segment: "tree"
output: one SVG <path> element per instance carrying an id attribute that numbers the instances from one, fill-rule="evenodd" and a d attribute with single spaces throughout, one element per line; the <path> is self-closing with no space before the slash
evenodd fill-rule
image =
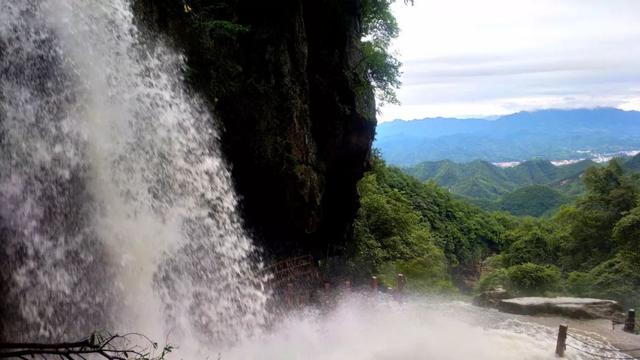
<path id="1" fill-rule="evenodd" d="M 592 167 L 585 172 L 583 179 L 588 193 L 573 206 L 563 207 L 557 214 L 555 219 L 564 230 L 557 233 L 564 239 L 561 244 L 566 264 L 571 269 L 582 270 L 589 269 L 610 257 L 614 253 L 615 245 L 613 238 L 614 226 L 635 207 L 637 200 L 637 191 L 635 179 L 624 172 L 618 161 L 614 159 L 604 168 Z M 618 230 L 620 237 L 624 233 L 625 229 L 630 230 L 631 217 L 627 221 L 629 226 L 621 224 Z"/>
<path id="2" fill-rule="evenodd" d="M 508 289 L 517 294 L 522 295 L 543 295 L 549 292 L 559 290 L 561 281 L 561 273 L 559 269 L 552 265 L 541 265 L 530 263 L 521 264 L 513 266 L 507 269 Z"/>
<path id="3" fill-rule="evenodd" d="M 613 230 L 613 237 L 618 247 L 625 249 L 638 249 L 640 245 L 640 207 L 636 207 L 621 219 L 617 222 Z"/>
<path id="4" fill-rule="evenodd" d="M 363 5 L 362 34 L 363 38 L 362 45 L 363 58 L 361 63 L 365 66 L 367 75 L 381 106 L 385 103 L 399 104 L 395 91 L 401 84 L 399 79 L 401 74 L 400 70 L 401 64 L 394 54 L 389 52 L 390 42 L 399 35 L 399 28 L 397 22 L 390 9 L 391 4 L 396 0 L 364 0 Z M 405 0 L 405 5 L 410 3 Z"/>

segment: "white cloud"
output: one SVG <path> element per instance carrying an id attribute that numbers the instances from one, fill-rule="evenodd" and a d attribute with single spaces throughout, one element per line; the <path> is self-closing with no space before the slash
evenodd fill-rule
<path id="1" fill-rule="evenodd" d="M 640 109 L 640 1 L 635 0 L 415 0 L 415 6 L 405 6 L 401 0 L 394 5 L 394 11 L 401 27 L 401 35 L 394 45 L 403 63 L 403 86 L 398 92 L 402 106 L 385 106 L 379 119 L 383 121 L 397 118 L 410 119 L 437 116 L 454 116 L 463 117 L 497 115 L 522 110 L 556 107 L 567 108 L 605 106 L 614 106 L 626 109 Z"/>

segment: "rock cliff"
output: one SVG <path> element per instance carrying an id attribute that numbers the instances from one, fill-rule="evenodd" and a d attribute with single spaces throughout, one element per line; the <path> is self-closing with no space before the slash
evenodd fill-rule
<path id="1" fill-rule="evenodd" d="M 241 196 L 242 212 L 248 228 L 271 256 L 283 257 L 309 252 L 317 257 L 339 254 L 351 235 L 351 225 L 358 208 L 357 182 L 369 167 L 371 145 L 375 130 L 375 107 L 373 93 L 361 68 L 361 0 L 186 1 L 168 0 L 136 0 L 135 5 L 138 17 L 154 33 L 164 33 L 186 54 L 188 67 L 186 74 L 195 89 L 209 101 L 223 130 L 221 137 L 224 152 L 230 164 L 237 189 Z"/>

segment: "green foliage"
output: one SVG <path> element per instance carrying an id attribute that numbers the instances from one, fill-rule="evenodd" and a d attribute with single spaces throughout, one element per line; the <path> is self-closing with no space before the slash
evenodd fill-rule
<path id="1" fill-rule="evenodd" d="M 562 275 L 560 269 L 553 265 L 542 265 L 528 262 L 504 268 L 498 268 L 483 275 L 476 286 L 476 291 L 488 291 L 499 287 L 503 288 L 515 296 L 543 296 L 560 291 L 562 287 Z"/>
<path id="2" fill-rule="evenodd" d="M 362 0 L 363 27 L 362 54 L 363 58 L 361 63 L 365 66 L 368 77 L 376 93 L 377 98 L 382 106 L 385 103 L 399 104 L 395 91 L 401 84 L 399 79 L 401 74 L 400 69 L 401 64 L 394 54 L 388 52 L 391 41 L 399 35 L 399 29 L 396 20 L 391 12 L 390 7 L 394 0 Z"/>
<path id="3" fill-rule="evenodd" d="M 525 186 L 503 196 L 498 200 L 497 205 L 500 210 L 506 211 L 514 215 L 521 216 L 541 216 L 557 210 L 560 206 L 569 202 L 570 198 L 546 185 L 533 185 L 531 186 Z"/>
<path id="4" fill-rule="evenodd" d="M 543 219 L 524 218 L 513 228 L 505 231 L 503 235 L 504 249 L 502 253 L 502 261 L 505 266 L 511 266 L 526 263 L 551 264 L 556 261 L 557 244 L 554 237 L 556 229 L 553 223 Z"/>
<path id="5" fill-rule="evenodd" d="M 500 286 L 516 296 L 543 295 L 565 293 L 572 295 L 615 299 L 628 306 L 640 305 L 640 207 L 638 203 L 638 176 L 628 172 L 615 160 L 604 166 L 595 166 L 586 170 L 582 176 L 586 193 L 571 204 L 562 206 L 553 217 L 516 217 L 504 212 L 487 213 L 454 197 L 431 180 L 423 184 L 396 168 L 388 167 L 376 156 L 374 169 L 360 184 L 363 205 L 356 222 L 356 243 L 365 261 L 355 267 L 379 274 L 384 281 L 392 282 L 397 272 L 407 273 L 415 289 L 448 293 L 452 278 L 457 284 L 482 261 L 482 275 L 475 288 L 481 292 Z M 526 176 L 547 179 L 552 176 L 548 167 L 539 164 L 528 169 L 538 169 Z M 454 179 L 465 176 L 455 171 L 445 171 L 444 178 Z M 522 200 L 523 204 L 537 205 L 536 200 Z M 535 198 L 539 192 L 524 192 Z"/>
<path id="6" fill-rule="evenodd" d="M 371 41 L 363 41 L 362 48 L 365 61 L 367 68 L 367 73 L 369 80 L 372 84 L 377 98 L 379 102 L 379 107 L 387 103 L 395 104 L 399 104 L 395 89 L 399 88 L 401 84 L 399 79 L 401 74 L 400 69 L 401 64 L 394 55 L 389 53 L 387 49 Z"/>
<path id="7" fill-rule="evenodd" d="M 571 293 L 581 296 L 586 296 L 613 299 L 618 301 L 627 306 L 635 306 L 640 304 L 640 254 L 637 252 L 624 251 L 617 254 L 612 258 L 600 264 L 587 272 L 573 272 L 568 275 L 567 288 Z"/>
<path id="8" fill-rule="evenodd" d="M 589 274 L 575 271 L 568 274 L 566 284 L 566 288 L 568 292 L 574 295 L 579 296 L 585 297 L 590 295 L 592 287 L 592 280 Z"/>
<path id="9" fill-rule="evenodd" d="M 526 263 L 518 265 L 512 266 L 506 269 L 508 282 L 506 288 L 514 294 L 527 296 L 534 295 L 542 295 L 560 290 L 561 286 L 561 272 L 556 266 L 550 265 L 542 265 L 531 263 Z"/>
<path id="10" fill-rule="evenodd" d="M 481 292 L 492 290 L 501 287 L 506 289 L 508 282 L 508 273 L 507 269 L 502 268 L 498 268 L 481 277 L 479 281 L 476 286 L 476 289 Z"/>
<path id="11" fill-rule="evenodd" d="M 209 40 L 219 37 L 223 36 L 233 38 L 235 39 L 238 35 L 248 32 L 249 28 L 245 26 L 226 20 L 205 20 L 203 21 L 197 21 L 195 25 L 203 31 L 207 33 Z"/>
<path id="12" fill-rule="evenodd" d="M 408 260 L 390 262 L 386 263 L 381 267 L 379 276 L 383 284 L 394 285 L 396 274 L 400 273 L 404 274 L 407 279 L 410 279 L 406 286 L 407 289 L 414 292 L 427 292 L 439 294 L 452 294 L 458 292 L 451 282 L 446 263 L 441 251 L 434 251 L 426 256 L 419 258 L 415 258 Z"/>
<path id="13" fill-rule="evenodd" d="M 534 231 L 527 234 L 513 243 L 505 254 L 504 260 L 507 265 L 512 265 L 535 262 L 548 263 L 551 257 L 549 246 L 546 238 L 540 231 Z"/>
<path id="14" fill-rule="evenodd" d="M 617 222 L 613 229 L 613 237 L 618 247 L 626 249 L 636 249 L 640 248 L 640 207 L 636 207 Z"/>
<path id="15" fill-rule="evenodd" d="M 402 169 L 421 180 L 433 180 L 440 185 L 446 187 L 452 192 L 486 210 L 492 211 L 497 210 L 507 211 L 517 216 L 536 216 L 549 215 L 560 206 L 571 201 L 571 197 L 584 192 L 584 188 L 581 184 L 579 177 L 594 162 L 586 161 L 564 166 L 554 166 L 550 162 L 542 160 L 530 160 L 511 168 L 500 168 L 488 162 L 478 160 L 462 164 L 446 160 L 435 162 L 425 162 Z"/>
<path id="16" fill-rule="evenodd" d="M 383 263 L 400 259 L 408 259 L 417 254 L 426 252 L 432 248 L 432 240 L 429 235 L 428 228 L 420 227 L 420 217 L 411 207 L 409 202 L 397 191 L 381 187 L 375 174 L 369 174 L 361 180 L 359 187 L 361 198 L 361 206 L 354 224 L 354 235 L 357 240 L 351 252 L 350 268 L 352 273 L 359 273 L 364 277 L 377 272 Z"/>
<path id="17" fill-rule="evenodd" d="M 381 274 L 391 268 L 401 268 L 416 276 L 414 285 L 420 289 L 429 288 L 441 292 L 451 288 L 449 270 L 453 272 L 454 279 L 471 268 L 483 258 L 500 247 L 503 215 L 494 216 L 453 198 L 435 184 L 423 184 L 395 168 L 389 168 L 378 157 L 374 157 L 374 168 L 360 181 L 361 206 L 354 225 L 354 240 L 348 252 L 349 272 L 356 277 L 364 278 L 374 274 Z"/>
<path id="18" fill-rule="evenodd" d="M 624 173 L 618 162 L 613 161 L 605 168 L 589 168 L 584 176 L 584 181 L 588 191 L 586 195 L 577 201 L 575 205 L 562 208 L 554 218 L 562 230 L 557 234 L 563 239 L 561 246 L 564 257 L 564 265 L 573 270 L 581 270 L 590 269 L 611 256 L 616 247 L 613 237 L 613 230 L 616 225 L 636 204 L 637 192 L 634 179 Z M 619 236 L 623 237 L 624 229 L 631 230 L 630 223 L 633 218 L 629 218 L 618 227 Z"/>
<path id="19" fill-rule="evenodd" d="M 502 235 L 503 247 L 500 264 L 508 268 L 491 269 L 483 277 L 478 286 L 479 291 L 499 285 L 517 294 L 530 295 L 559 290 L 560 270 L 549 264 L 559 265 L 566 273 L 565 291 L 572 295 L 614 299 L 628 306 L 637 306 L 640 302 L 640 253 L 638 246 L 640 231 L 640 207 L 637 207 L 637 178 L 623 169 L 617 161 L 612 161 L 605 167 L 594 167 L 587 170 L 583 176 L 587 193 L 573 204 L 562 207 L 551 219 L 537 219 L 525 218 L 518 220 L 516 225 L 508 226 Z"/>

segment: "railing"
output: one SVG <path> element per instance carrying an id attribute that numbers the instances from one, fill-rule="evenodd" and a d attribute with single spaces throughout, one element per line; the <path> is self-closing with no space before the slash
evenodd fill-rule
<path id="1" fill-rule="evenodd" d="M 568 332 L 568 325 L 559 325 L 556 347 L 556 355 L 559 357 L 564 357 L 567 347 L 579 352 L 598 359 L 621 359 L 619 353 L 625 353 L 622 358 L 626 360 L 640 359 L 640 348 L 626 349 L 618 349 L 599 346 L 588 343 L 569 333 Z M 625 322 L 624 332 L 635 333 L 635 310 L 630 309 Z M 567 338 L 571 338 L 571 342 L 575 341 L 581 345 L 586 346 L 588 350 L 578 347 L 571 343 L 567 343 Z M 639 352 L 638 355 L 628 355 L 635 352 Z M 605 352 L 603 354 L 598 354 L 593 351 Z"/>
<path id="2" fill-rule="evenodd" d="M 289 283 L 297 281 L 304 281 L 319 282 L 320 278 L 317 266 L 311 255 L 304 255 L 297 257 L 281 260 L 265 268 L 263 271 L 271 275 L 270 285 L 275 288 L 277 288 Z"/>
<path id="3" fill-rule="evenodd" d="M 352 282 L 347 279 L 341 282 L 328 282 L 322 280 L 317 264 L 310 255 L 305 255 L 278 261 L 267 267 L 263 271 L 271 275 L 268 285 L 277 297 L 273 305 L 275 309 L 284 311 L 311 304 L 325 305 L 331 302 L 336 295 L 352 292 Z M 406 284 L 406 280 L 403 274 L 397 274 L 395 288 L 379 289 L 379 282 L 376 276 L 371 277 L 369 288 L 374 293 L 381 291 L 392 294 L 394 298 L 401 298 Z"/>

